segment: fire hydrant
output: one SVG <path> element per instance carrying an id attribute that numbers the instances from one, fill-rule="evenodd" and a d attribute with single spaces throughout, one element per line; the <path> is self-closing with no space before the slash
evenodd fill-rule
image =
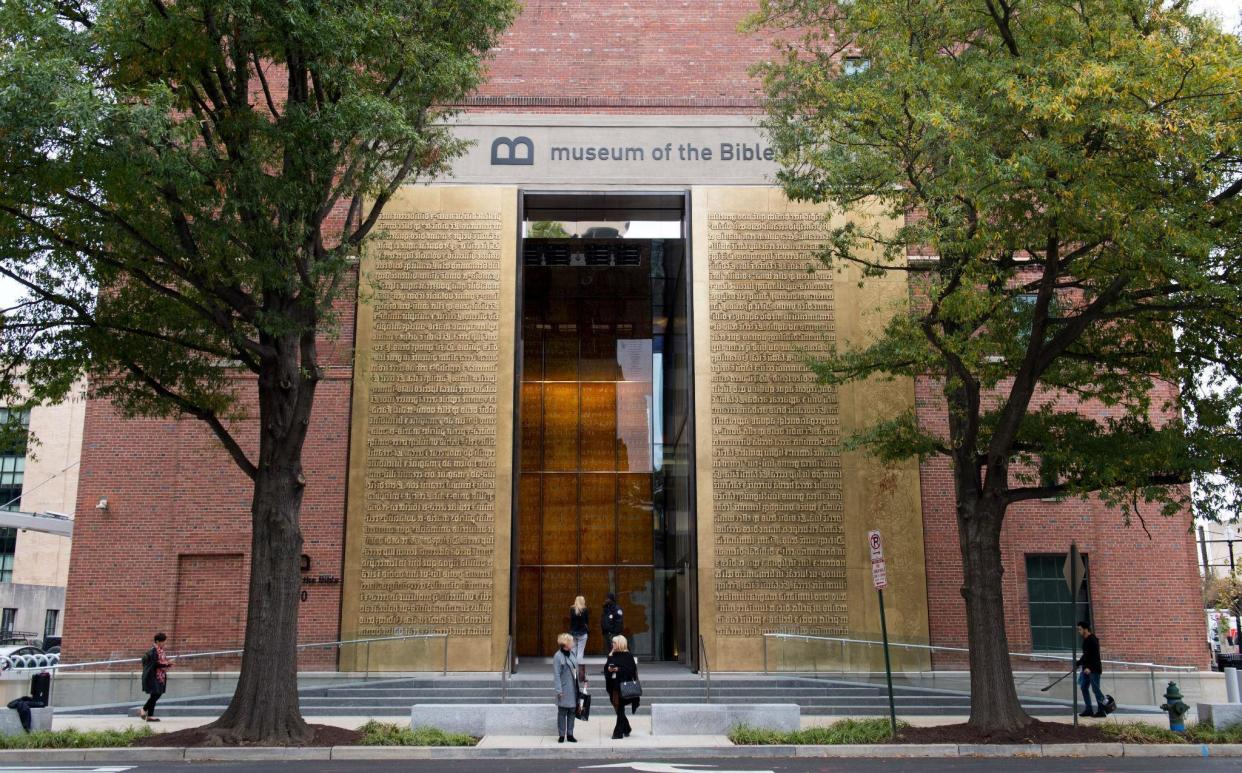
<path id="1" fill-rule="evenodd" d="M 1182 700 L 1183 696 L 1175 682 L 1170 681 L 1164 695 L 1166 702 L 1158 708 L 1168 713 L 1170 729 L 1176 732 L 1185 732 L 1185 727 L 1184 717 L 1191 707 Z"/>

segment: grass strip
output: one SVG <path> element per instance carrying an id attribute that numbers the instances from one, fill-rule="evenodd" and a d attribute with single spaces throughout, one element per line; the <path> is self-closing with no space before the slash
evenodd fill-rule
<path id="1" fill-rule="evenodd" d="M 729 739 L 736 745 L 843 745 L 888 743 L 891 739 L 890 720 L 883 718 L 868 719 L 845 719 L 824 727 L 816 727 L 790 731 L 777 731 L 741 725 L 731 728 L 728 734 Z M 909 727 L 908 723 L 898 721 L 898 730 Z"/>
<path id="2" fill-rule="evenodd" d="M 37 731 L 15 735 L 0 736 L 0 749 L 59 749 L 127 747 L 132 745 L 136 740 L 150 736 L 154 732 L 147 726 L 118 730 L 79 731 L 72 729 L 56 731 Z"/>
<path id="3" fill-rule="evenodd" d="M 372 720 L 358 729 L 363 735 L 357 744 L 368 746 L 435 746 L 439 747 L 452 746 L 456 747 L 477 745 L 478 739 L 470 735 L 457 733 L 448 733 L 436 728 L 425 726 L 412 728 L 394 723 L 381 722 Z"/>
<path id="4" fill-rule="evenodd" d="M 1237 744 L 1242 743 L 1242 725 L 1235 725 L 1222 729 L 1217 729 L 1210 723 L 1205 722 L 1189 725 L 1185 733 L 1177 733 L 1164 727 L 1144 722 L 1124 723 L 1109 722 L 1099 725 L 1099 729 L 1113 740 L 1124 743 L 1147 744 L 1167 743 L 1172 744 L 1186 743 Z"/>

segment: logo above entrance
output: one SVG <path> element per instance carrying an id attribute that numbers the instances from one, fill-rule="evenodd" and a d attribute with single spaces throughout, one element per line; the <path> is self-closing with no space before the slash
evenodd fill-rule
<path id="1" fill-rule="evenodd" d="M 495 138 L 491 146 L 491 165 L 495 166 L 526 165 L 534 165 L 534 145 L 531 139 L 525 136 L 520 136 L 512 138 L 503 136 Z"/>
<path id="2" fill-rule="evenodd" d="M 653 185 L 773 185 L 777 174 L 776 152 L 753 116 L 737 115 L 602 115 L 466 113 L 453 118 L 452 134 L 468 146 L 439 181 L 452 184 L 557 185 L 579 190 L 581 186 L 632 185 L 648 189 Z"/>

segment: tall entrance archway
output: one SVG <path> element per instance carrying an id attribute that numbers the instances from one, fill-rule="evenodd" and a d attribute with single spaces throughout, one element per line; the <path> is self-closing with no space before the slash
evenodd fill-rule
<path id="1" fill-rule="evenodd" d="M 591 612 L 590 656 L 607 652 L 598 623 L 605 594 L 614 592 L 625 611 L 625 629 L 632 651 L 641 658 L 690 662 L 694 659 L 694 597 L 693 429 L 689 267 L 686 234 L 686 197 L 681 194 L 525 194 L 519 252 L 518 428 L 514 532 L 515 550 L 514 636 L 518 656 L 543 657 L 554 654 L 556 635 L 568 629 L 569 607 L 576 596 L 584 596 Z"/>

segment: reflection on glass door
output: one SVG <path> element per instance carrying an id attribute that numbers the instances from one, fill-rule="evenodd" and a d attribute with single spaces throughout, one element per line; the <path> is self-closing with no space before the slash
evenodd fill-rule
<path id="1" fill-rule="evenodd" d="M 685 319 L 676 320 L 670 311 L 687 307 L 671 297 L 684 290 L 684 248 L 679 221 L 661 224 L 677 238 L 631 238 L 640 223 L 527 222 L 527 232 L 551 234 L 523 241 L 519 481 L 516 524 L 518 545 L 516 645 L 519 656 L 548 656 L 554 653 L 556 635 L 568 630 L 569 607 L 577 594 L 585 597 L 592 615 L 588 655 L 606 653 L 598 620 L 606 593 L 613 592 L 623 608 L 632 652 L 643 658 L 685 659 L 690 596 L 689 437 L 684 431 L 689 373 L 685 363 Z M 669 350 L 676 350 L 683 365 L 670 369 Z"/>

